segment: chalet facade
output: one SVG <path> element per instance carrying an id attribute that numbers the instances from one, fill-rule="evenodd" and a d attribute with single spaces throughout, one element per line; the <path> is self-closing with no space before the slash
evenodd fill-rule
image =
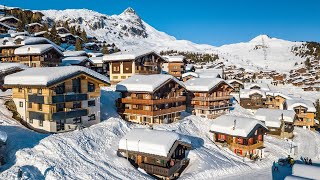
<path id="1" fill-rule="evenodd" d="M 125 120 L 137 123 L 144 124 L 156 124 L 169 123 L 180 120 L 180 113 L 186 110 L 186 106 L 185 104 L 186 98 L 185 93 L 185 89 L 184 85 L 171 75 L 135 75 L 117 84 L 116 89 L 119 92 L 121 92 L 122 96 L 118 101 L 118 112 Z"/>
<path id="2" fill-rule="evenodd" d="M 0 34 L 6 34 L 10 31 L 8 30 L 15 30 L 15 28 L 8 25 L 4 23 L 1 23 L 0 21 Z"/>
<path id="3" fill-rule="evenodd" d="M 43 25 L 39 23 L 31 23 L 26 25 L 26 29 L 27 29 L 29 33 L 33 34 L 36 33 L 41 32 L 43 28 Z"/>
<path id="4" fill-rule="evenodd" d="M 100 122 L 100 106 L 99 102 L 100 98 L 100 87 L 109 85 L 109 79 L 87 68 L 77 66 L 69 67 L 57 67 L 31 68 L 5 77 L 5 82 L 4 86 L 7 88 L 12 88 L 12 95 L 16 108 L 17 113 L 19 114 L 21 119 L 27 127 L 42 132 L 51 132 L 49 133 L 63 132 L 73 130 L 78 127 L 87 127 Z"/>
<path id="5" fill-rule="evenodd" d="M 185 71 L 186 62 L 186 58 L 183 56 L 163 56 L 166 61 L 166 62 L 162 64 L 162 69 L 165 71 L 169 74 L 179 79 L 183 78 L 182 77 L 182 75 Z"/>
<path id="6" fill-rule="evenodd" d="M 291 110 L 295 111 L 295 112 L 297 115 L 297 119 L 294 124 L 295 126 L 312 128 L 318 125 L 315 123 L 317 122 L 315 119 L 316 109 L 312 101 L 305 100 L 301 99 L 288 99 L 290 100 L 286 100 L 284 104 L 284 109 Z"/>
<path id="7" fill-rule="evenodd" d="M 126 158 L 136 167 L 138 167 L 144 170 L 149 174 L 156 176 L 159 178 L 174 179 L 178 177 L 183 169 L 188 166 L 189 160 L 186 152 L 192 148 L 191 143 L 185 139 L 181 138 L 182 137 L 178 133 L 167 131 L 154 130 L 146 129 L 133 129 L 122 138 L 119 143 L 118 155 Z"/>
<path id="8" fill-rule="evenodd" d="M 233 87 L 233 91 L 231 92 L 236 93 L 240 93 L 240 90 L 244 88 L 244 85 L 242 81 L 234 79 L 226 81 Z"/>
<path id="9" fill-rule="evenodd" d="M 265 92 L 258 89 L 244 89 L 240 91 L 240 105 L 246 109 L 250 109 L 255 110 L 261 108 L 265 108 L 266 106 L 266 94 Z"/>
<path id="10" fill-rule="evenodd" d="M 195 115 L 208 118 L 213 119 L 222 114 L 229 112 L 230 108 L 232 107 L 231 100 L 233 96 L 229 95 L 233 88 L 221 78 L 194 78 L 189 80 L 184 83 L 188 92 L 187 99 L 187 111 Z"/>
<path id="11" fill-rule="evenodd" d="M 51 67 L 58 66 L 61 62 L 62 56 L 63 58 L 63 53 L 58 49 L 54 46 L 50 44 L 40 44 L 36 45 L 28 45 L 20 47 L 14 50 L 14 54 L 16 55 L 16 61 L 24 64 L 30 67 Z"/>
<path id="12" fill-rule="evenodd" d="M 267 108 L 272 109 L 284 109 L 283 106 L 284 102 L 288 99 L 290 99 L 292 98 L 288 96 L 283 94 L 284 93 L 276 92 L 268 91 L 270 92 L 266 92 L 266 100 L 265 104 Z"/>
<path id="13" fill-rule="evenodd" d="M 76 56 L 74 57 L 66 57 L 62 59 L 62 61 L 61 65 L 64 66 L 81 66 L 86 67 L 91 69 L 92 65 L 93 67 L 93 62 L 86 56 Z"/>
<path id="14" fill-rule="evenodd" d="M 7 16 L 0 18 L 0 22 L 12 27 L 16 27 L 15 28 L 17 27 L 20 20 L 17 18 L 13 16 Z"/>
<path id="15" fill-rule="evenodd" d="M 111 83 L 115 84 L 124 80 L 130 77 L 135 74 L 140 74 L 144 75 L 151 74 L 160 74 L 161 72 L 162 63 L 166 61 L 160 56 L 156 53 L 151 51 L 152 52 L 120 52 L 112 54 L 105 55 L 103 58 L 103 62 L 109 63 L 110 70 L 109 75 L 110 73 L 110 77 Z"/>
<path id="16" fill-rule="evenodd" d="M 261 108 L 260 110 L 259 108 L 255 114 L 255 118 L 265 123 L 269 130 L 268 134 L 281 138 L 293 138 L 294 123 L 297 117 L 295 112 L 293 110 L 289 110 L 269 109 L 265 109 Z"/>
<path id="17" fill-rule="evenodd" d="M 213 121 L 210 132 L 214 133 L 213 134 L 213 139 L 215 143 L 227 146 L 231 151 L 240 156 L 244 156 L 251 157 L 255 155 L 259 156 L 261 159 L 264 155 L 263 148 L 264 135 L 269 129 L 261 122 L 255 119 L 233 116 L 227 116 L 225 115 L 220 117 Z"/>
<path id="18" fill-rule="evenodd" d="M 104 75 L 108 75 L 109 70 L 109 66 L 108 66 L 109 64 L 104 62 L 103 59 L 103 57 L 91 57 L 89 58 L 93 64 L 94 65 L 90 68 L 93 70 L 99 73 Z"/>

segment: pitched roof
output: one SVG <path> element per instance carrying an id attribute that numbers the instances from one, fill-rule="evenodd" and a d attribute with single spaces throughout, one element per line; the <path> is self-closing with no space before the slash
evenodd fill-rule
<path id="1" fill-rule="evenodd" d="M 227 80 L 227 82 L 231 84 L 235 82 L 236 82 L 243 85 L 244 83 L 242 81 L 235 79 L 230 79 L 232 80 Z"/>
<path id="2" fill-rule="evenodd" d="M 263 97 L 261 98 L 266 98 L 266 92 L 262 90 L 256 89 L 241 89 L 240 92 L 240 98 L 250 98 L 251 95 L 256 94 L 256 93 L 261 95 Z"/>
<path id="3" fill-rule="evenodd" d="M 13 74 L 6 76 L 5 79 L 4 84 L 8 86 L 12 85 L 39 86 L 45 86 L 47 87 L 57 83 L 66 79 L 77 75 L 82 73 L 86 74 L 103 82 L 107 84 L 110 84 L 109 78 L 94 71 L 84 67 L 80 66 L 64 66 L 60 67 L 50 67 L 34 68 L 30 68 L 26 70 Z"/>
<path id="4" fill-rule="evenodd" d="M 276 127 L 280 129 L 282 116 L 283 116 L 283 118 L 284 122 L 288 122 L 293 123 L 295 118 L 296 114 L 293 110 L 289 110 L 271 109 L 261 108 L 260 110 L 259 108 L 255 114 L 255 117 L 259 120 L 265 122 L 266 126 L 269 127 Z"/>
<path id="5" fill-rule="evenodd" d="M 184 62 L 185 58 L 185 56 L 180 55 L 178 56 L 161 56 L 168 62 Z"/>
<path id="6" fill-rule="evenodd" d="M 20 47 L 16 49 L 15 48 L 14 54 L 17 55 L 40 55 L 52 49 L 56 49 L 54 50 L 59 53 L 62 57 L 63 55 L 63 53 L 58 49 L 52 45 L 50 44 L 38 44 L 34 45 L 27 45 Z"/>
<path id="7" fill-rule="evenodd" d="M 162 58 L 162 57 L 155 52 L 153 51 L 137 49 L 138 50 L 128 51 L 123 51 L 111 54 L 107 54 L 103 56 L 103 60 L 106 61 L 110 62 L 111 61 L 131 60 L 133 60 L 153 53 L 158 55 L 158 56 Z"/>
<path id="8" fill-rule="evenodd" d="M 104 62 L 103 61 L 103 57 L 90 57 L 89 59 L 91 60 L 93 64 L 103 64 Z"/>
<path id="9" fill-rule="evenodd" d="M 14 19 L 18 21 L 21 21 L 19 19 L 13 16 L 7 16 L 0 18 L 0 22 L 2 22 L 9 19 Z"/>
<path id="10" fill-rule="evenodd" d="M 43 25 L 39 23 L 29 23 L 31 24 L 27 24 L 26 27 L 30 27 L 33 26 L 38 25 L 42 27 L 43 27 Z"/>
<path id="11" fill-rule="evenodd" d="M 62 63 L 60 63 L 64 66 L 71 65 L 77 65 L 85 61 L 88 61 L 92 63 L 90 59 L 86 56 L 76 56 L 74 57 L 66 57 L 62 59 Z"/>
<path id="12" fill-rule="evenodd" d="M 188 91 L 203 92 L 207 92 L 214 88 L 218 86 L 219 84 L 224 83 L 232 87 L 231 85 L 230 85 L 224 80 L 220 78 L 192 78 L 185 82 L 184 83 Z"/>
<path id="13" fill-rule="evenodd" d="M 16 69 L 26 69 L 29 67 L 23 64 L 17 63 L 0 63 L 0 73 L 3 72 L 4 72 Z"/>
<path id="14" fill-rule="evenodd" d="M 67 57 L 81 56 L 85 56 L 88 54 L 84 51 L 67 51 L 63 52 L 64 56 Z"/>
<path id="15" fill-rule="evenodd" d="M 165 83 L 171 80 L 172 80 L 179 84 L 183 87 L 185 87 L 184 84 L 171 75 L 159 74 L 154 74 L 152 75 L 134 75 L 127 79 L 117 84 L 116 89 L 118 91 L 122 91 L 127 92 L 125 91 L 149 92 L 153 92 L 160 87 Z"/>
<path id="16" fill-rule="evenodd" d="M 167 157 L 171 149 L 176 142 L 176 141 L 180 141 L 191 145 L 190 141 L 181 135 L 175 132 L 158 130 L 145 129 L 141 129 L 137 128 L 138 129 L 133 129 L 129 132 L 122 138 L 121 139 L 119 143 L 119 149 L 138 152 Z"/>
<path id="17" fill-rule="evenodd" d="M 306 100 L 299 98 L 295 98 L 291 99 L 287 99 L 285 102 L 287 106 L 287 109 L 290 110 L 294 110 L 295 107 L 301 106 L 307 108 L 307 112 L 311 112 L 315 113 L 316 111 L 316 109 L 312 101 Z"/>
<path id="18" fill-rule="evenodd" d="M 259 89 L 266 91 L 270 91 L 270 89 L 268 85 L 269 84 L 263 83 L 244 83 L 244 89 L 250 89 L 256 86 L 259 87 L 261 88 Z"/>
<path id="19" fill-rule="evenodd" d="M 199 74 L 194 72 L 187 72 L 182 74 L 182 78 L 189 76 L 192 76 L 198 78 L 199 76 Z"/>
<path id="20" fill-rule="evenodd" d="M 265 124 L 264 125 L 261 121 L 251 118 L 234 116 L 224 115 L 219 117 L 213 121 L 210 129 L 213 133 L 214 132 L 231 135 L 233 136 L 248 137 L 253 134 L 255 129 L 259 127 L 261 127 L 267 130 L 269 130 L 268 129 Z"/>

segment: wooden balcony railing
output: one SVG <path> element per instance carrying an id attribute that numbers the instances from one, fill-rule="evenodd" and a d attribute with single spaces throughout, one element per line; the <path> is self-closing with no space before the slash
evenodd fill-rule
<path id="1" fill-rule="evenodd" d="M 140 110 L 130 109 L 126 109 L 122 112 L 124 113 L 129 114 L 136 114 L 150 116 L 157 116 L 162 115 L 169 114 L 177 112 L 185 111 L 186 110 L 186 106 L 184 105 L 181 106 L 168 108 L 169 109 L 164 109 L 152 111 L 148 110 Z"/>
<path id="2" fill-rule="evenodd" d="M 158 63 L 154 62 L 146 62 L 145 61 L 144 66 L 158 66 Z"/>
<path id="3" fill-rule="evenodd" d="M 194 105 L 194 109 L 198 109 L 209 110 L 217 110 L 231 108 L 232 106 L 232 104 L 226 104 L 228 105 L 213 106 L 206 106 Z"/>
<path id="4" fill-rule="evenodd" d="M 136 70 L 136 74 L 160 74 L 160 71 L 146 70 Z"/>
<path id="5" fill-rule="evenodd" d="M 215 101 L 224 100 L 228 100 L 232 98 L 234 96 L 230 95 L 225 95 L 227 96 L 217 97 L 195 97 L 191 100 L 204 101 Z"/>
<path id="6" fill-rule="evenodd" d="M 153 100 L 145 99 L 138 99 L 124 98 L 120 99 L 120 102 L 123 103 L 131 104 L 135 104 L 140 105 L 138 104 L 151 105 L 162 104 L 178 102 L 182 102 L 186 101 L 186 97 L 184 96 L 181 96 L 177 97 L 173 97 L 166 99 L 157 99 Z"/>
<path id="7" fill-rule="evenodd" d="M 307 118 L 307 114 L 297 114 L 297 117 L 300 118 Z"/>
<path id="8" fill-rule="evenodd" d="M 147 173 L 161 176 L 166 177 L 171 177 L 174 173 L 178 172 L 181 167 L 182 167 L 182 164 L 179 160 L 175 165 L 169 168 L 157 166 L 149 164 L 142 163 L 140 164 L 140 168 L 144 169 Z"/>
<path id="9" fill-rule="evenodd" d="M 230 144 L 230 146 L 231 148 L 240 149 L 244 150 L 249 151 L 260 148 L 261 147 L 263 147 L 263 142 L 261 141 L 257 143 L 252 145 L 244 145 L 233 143 Z"/>
<path id="10" fill-rule="evenodd" d="M 314 126 L 315 125 L 314 122 L 310 121 L 312 122 L 298 121 L 296 120 L 294 123 L 295 126 Z"/>

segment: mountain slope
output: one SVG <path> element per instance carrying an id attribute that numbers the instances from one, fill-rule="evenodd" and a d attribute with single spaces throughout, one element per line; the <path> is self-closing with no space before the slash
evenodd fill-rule
<path id="1" fill-rule="evenodd" d="M 167 50 L 190 51 L 202 53 L 211 53 L 218 54 L 221 61 L 227 62 L 227 64 L 236 64 L 247 69 L 256 70 L 268 69 L 275 70 L 282 72 L 287 72 L 293 68 L 296 63 L 300 64 L 305 59 L 291 51 L 295 47 L 300 47 L 304 42 L 292 42 L 275 38 L 271 38 L 266 35 L 260 35 L 248 42 L 226 45 L 220 47 L 216 47 L 209 45 L 203 45 L 197 44 L 184 40 L 178 40 L 174 37 L 157 30 L 142 20 L 138 14 L 131 8 L 129 8 L 119 15 L 106 15 L 86 9 L 51 10 L 40 11 L 44 14 L 43 20 L 50 22 L 68 21 L 71 26 L 74 25 L 79 26 L 86 30 L 87 34 L 96 37 L 100 40 L 104 40 L 110 43 L 114 43 L 123 50 L 129 50 L 138 48 L 157 50 L 155 51 Z"/>

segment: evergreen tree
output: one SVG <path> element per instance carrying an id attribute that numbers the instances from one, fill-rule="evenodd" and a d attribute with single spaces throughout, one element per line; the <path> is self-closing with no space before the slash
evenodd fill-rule
<path id="1" fill-rule="evenodd" d="M 88 42 L 87 35 L 86 31 L 84 29 L 81 33 L 80 37 L 82 38 L 85 43 L 87 43 Z"/>
<path id="2" fill-rule="evenodd" d="M 82 46 L 81 41 L 79 38 L 76 39 L 75 50 L 78 51 L 82 50 Z"/>
<path id="3" fill-rule="evenodd" d="M 25 29 L 25 24 L 26 26 L 24 19 L 24 18 L 20 20 L 17 25 L 17 31 L 19 32 L 23 32 Z"/>
<path id="4" fill-rule="evenodd" d="M 320 100 L 319 98 L 316 102 L 316 117 L 314 118 L 319 120 L 320 118 L 320 104 L 319 100 Z"/>
<path id="5" fill-rule="evenodd" d="M 49 39 L 56 44 L 59 45 L 61 44 L 60 37 L 59 37 L 56 29 L 56 25 L 54 24 L 51 29 L 50 32 L 50 37 L 49 35 L 50 38 Z"/>
<path id="6" fill-rule="evenodd" d="M 105 54 L 109 54 L 109 50 L 108 47 L 104 44 L 102 48 L 102 53 Z"/>

